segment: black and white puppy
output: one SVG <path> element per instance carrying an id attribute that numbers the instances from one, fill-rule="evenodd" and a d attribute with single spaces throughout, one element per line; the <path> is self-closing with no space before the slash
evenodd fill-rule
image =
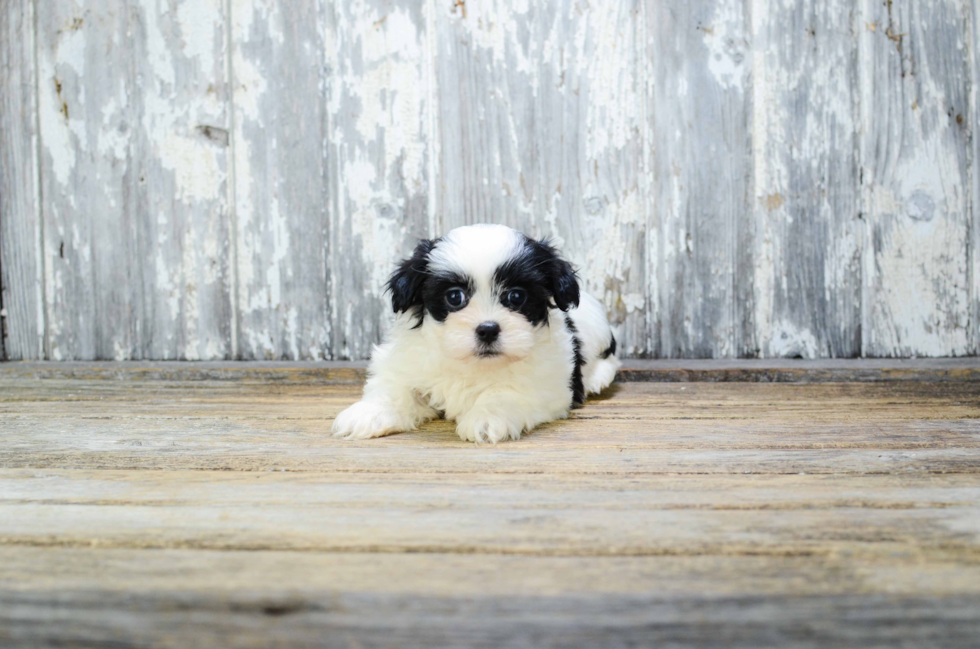
<path id="1" fill-rule="evenodd" d="M 351 439 L 366 439 L 414 429 L 421 423 L 440 416 L 455 420 L 459 436 L 466 441 L 495 443 L 507 439 L 514 440 L 541 423 L 566 417 L 570 409 L 583 403 L 586 394 L 599 392 L 611 383 L 619 366 L 615 341 L 602 306 L 595 298 L 580 292 L 574 269 L 550 246 L 501 225 L 476 225 L 457 228 L 441 239 L 420 241 L 412 257 L 401 262 L 388 284 L 396 319 L 385 343 L 374 348 L 363 398 L 342 412 L 333 422 L 333 435 Z"/>

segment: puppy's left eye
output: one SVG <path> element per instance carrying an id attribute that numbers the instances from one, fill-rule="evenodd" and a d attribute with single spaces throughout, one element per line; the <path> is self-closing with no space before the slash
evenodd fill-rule
<path id="1" fill-rule="evenodd" d="M 511 289 L 506 293 L 505 298 L 507 305 L 516 308 L 518 308 L 526 302 L 527 296 L 526 292 L 522 289 Z"/>

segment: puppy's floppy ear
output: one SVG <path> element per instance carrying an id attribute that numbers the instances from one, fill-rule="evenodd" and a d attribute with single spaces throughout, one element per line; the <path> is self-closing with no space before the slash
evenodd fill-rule
<path id="1" fill-rule="evenodd" d="M 438 240 L 421 240 L 416 247 L 412 256 L 400 262 L 397 268 L 388 281 L 387 289 L 391 296 L 393 310 L 398 314 L 423 305 L 422 290 L 427 271 L 428 254 L 434 247 Z"/>
<path id="2" fill-rule="evenodd" d="M 579 306 L 580 292 L 576 272 L 570 263 L 561 258 L 558 251 L 545 240 L 535 243 L 537 263 L 545 274 L 556 306 L 563 311 Z"/>

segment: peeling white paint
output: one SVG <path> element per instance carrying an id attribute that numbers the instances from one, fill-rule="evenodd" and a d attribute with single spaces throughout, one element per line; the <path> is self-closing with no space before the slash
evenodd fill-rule
<path id="1" fill-rule="evenodd" d="M 523 44 L 519 37 L 520 32 L 518 20 L 528 13 L 528 5 L 526 0 L 511 2 L 507 0 L 489 0 L 485 2 L 466 3 L 465 19 L 453 6 L 450 10 L 477 47 L 491 54 L 493 65 L 497 66 L 504 65 L 510 71 L 527 75 L 531 82 L 531 91 L 535 92 L 536 86 L 533 80 L 537 54 L 537 42 L 532 38 Z M 521 25 L 527 27 L 527 23 L 522 20 Z"/>
<path id="2" fill-rule="evenodd" d="M 55 75 L 53 67 L 46 66 L 42 63 L 41 67 L 43 82 L 39 83 L 40 95 L 40 129 L 44 146 L 51 159 L 51 168 L 59 184 L 67 185 L 76 162 L 76 148 L 71 141 L 72 128 L 59 110 L 61 103 L 55 92 Z"/>
<path id="3" fill-rule="evenodd" d="M 588 83 L 586 134 L 587 132 L 585 155 L 589 161 L 606 156 L 610 149 L 622 149 L 635 142 L 639 135 L 639 122 L 641 99 L 637 93 L 640 89 L 636 79 L 636 53 L 632 22 L 620 13 L 630 9 L 622 6 L 619 11 L 597 10 L 590 12 L 589 19 L 579 21 L 577 41 L 590 44 L 584 47 L 584 61 L 570 62 L 587 65 L 586 76 Z"/>
<path id="4" fill-rule="evenodd" d="M 421 190 L 427 185 L 422 175 L 425 144 L 421 134 L 424 88 L 419 62 L 421 54 L 421 42 L 412 18 L 396 7 L 382 17 L 372 10 L 356 16 L 357 23 L 353 28 L 361 37 L 360 45 L 364 68 L 360 73 L 349 72 L 344 81 L 346 91 L 360 100 L 360 109 L 356 122 L 357 130 L 364 144 L 374 142 L 380 135 L 384 135 L 385 168 L 394 171 L 400 160 L 402 173 L 410 189 Z"/>
<path id="5" fill-rule="evenodd" d="M 976 104 L 976 84 L 966 82 L 962 60 L 978 60 L 967 28 L 969 3 L 894 2 L 895 31 L 902 34 L 904 52 L 883 28 L 868 28 L 885 9 L 863 0 L 849 22 L 846 3 L 812 4 L 813 34 L 793 16 L 800 4 L 786 0 L 718 0 L 693 15 L 710 17 L 674 46 L 653 38 L 655 5 L 535 4 L 522 0 L 452 3 L 362 0 L 314 4 L 316 27 L 304 31 L 288 21 L 312 18 L 268 1 L 231 0 L 231 26 L 222 0 L 134 6 L 142 29 L 131 33 L 115 8 L 83 0 L 39 21 L 38 115 L 45 208 L 43 299 L 51 359 L 98 352 L 123 359 L 149 352 L 201 359 L 226 356 L 227 293 L 243 319 L 242 349 L 261 357 L 328 358 L 332 353 L 366 355 L 389 315 L 382 293 L 392 263 L 414 237 L 474 218 L 505 221 L 553 238 L 579 266 L 584 286 L 600 298 L 625 333 L 622 349 L 646 353 L 657 328 L 676 322 L 672 351 L 708 338 L 714 355 L 735 355 L 735 284 L 750 275 L 752 339 L 763 355 L 815 357 L 826 353 L 826 329 L 853 330 L 846 308 L 863 317 L 864 348 L 875 354 L 961 354 L 976 348 L 977 258 L 966 241 L 973 194 L 966 141 L 946 110 Z M 790 236 L 810 220 L 825 227 L 822 267 L 807 268 L 809 303 L 833 304 L 840 320 L 815 328 L 811 311 L 795 306 Z M 749 104 L 749 131 L 681 119 L 653 105 L 657 47 L 679 47 L 684 66 L 662 75 L 684 107 L 715 101 L 719 121 L 743 121 Z M 733 269 L 740 245 L 734 224 L 719 217 L 719 238 L 733 238 L 725 251 L 703 232 L 708 207 L 736 214 L 745 177 L 755 183 L 748 191 L 752 236 L 748 265 Z M 308 173 L 309 203 L 296 205 L 296 175 L 288 160 L 313 138 L 322 149 L 329 193 Z M 136 279 L 97 276 L 92 264 L 132 258 L 135 231 L 151 233 L 145 269 L 150 296 Z M 81 306 L 83 301 L 148 307 L 98 341 L 82 332 L 96 317 Z M 852 160 L 840 154 L 856 137 L 861 145 L 863 221 L 841 208 L 839 191 Z M 721 158 L 717 202 L 691 200 L 692 184 L 715 188 L 697 175 L 701 164 Z M 316 133 L 292 131 L 296 103 L 324 118 Z M 319 74 L 293 93 L 281 91 L 305 57 Z M 302 293 L 303 273 L 336 289 L 319 303 Z M 311 237 L 331 237 L 329 250 L 309 252 L 303 226 Z M 198 129 L 231 129 L 230 149 Z M 861 306 L 844 304 L 848 287 L 862 281 Z M 145 59 L 118 63 L 134 38 Z M 236 238 L 229 242 L 228 200 L 234 201 Z M 148 205 L 144 223 L 121 210 Z M 107 223 L 118 223 L 118 239 L 103 242 Z M 845 77 L 856 58 L 860 78 L 851 86 Z M 829 38 L 841 41 L 841 52 L 825 52 Z M 913 51 L 916 75 L 901 73 Z M 739 142 L 752 143 L 743 162 Z M 702 317 L 718 317 L 708 333 Z"/>
<path id="6" fill-rule="evenodd" d="M 84 87 L 80 83 L 86 72 L 85 65 L 87 43 L 85 31 L 72 29 L 64 29 L 56 34 L 56 44 L 53 56 L 48 52 L 38 60 L 39 118 L 42 142 L 52 161 L 52 170 L 60 185 L 67 185 L 76 163 L 76 150 L 85 148 L 86 135 L 84 121 L 72 116 L 85 106 Z M 72 143 L 72 134 L 76 138 L 84 138 L 78 145 Z"/>
<path id="7" fill-rule="evenodd" d="M 195 60 L 201 70 L 207 74 L 213 74 L 216 70 L 216 63 L 214 55 L 216 45 L 221 48 L 222 40 L 215 31 L 221 29 L 222 25 L 215 22 L 215 7 L 214 3 L 197 0 L 186 0 L 179 5 L 177 12 L 177 18 L 180 30 L 182 55 Z"/>
<path id="8" fill-rule="evenodd" d="M 746 21 L 742 2 L 721 1 L 715 3 L 716 11 L 709 24 L 701 27 L 704 43 L 709 53 L 707 64 L 708 69 L 721 87 L 743 89 L 749 70 L 747 64 L 747 45 L 744 39 Z M 760 20 L 765 15 L 759 5 L 764 4 L 766 0 L 754 0 L 752 17 L 753 21 Z"/>
<path id="9" fill-rule="evenodd" d="M 217 200 L 223 196 L 222 188 L 224 179 L 224 171 L 219 165 L 212 146 L 195 138 L 172 134 L 163 137 L 159 142 L 158 156 L 163 166 L 174 173 L 178 191 L 177 198 L 188 203 Z"/>
<path id="10" fill-rule="evenodd" d="M 866 17 L 888 25 L 888 30 L 863 30 L 861 37 L 863 84 L 884 89 L 863 99 L 873 102 L 862 118 L 868 120 L 862 141 L 863 175 L 866 182 L 865 203 L 868 209 L 864 261 L 864 352 L 873 355 L 963 355 L 971 350 L 968 230 L 969 171 L 959 121 L 949 112 L 967 82 L 963 69 L 962 34 L 947 32 L 951 23 L 930 3 L 895 2 L 893 7 L 863 6 Z M 916 52 L 915 75 L 905 72 L 914 63 L 905 57 L 906 51 Z M 946 6 L 946 12 L 964 14 L 966 5 Z M 888 32 L 901 35 L 901 47 Z"/>

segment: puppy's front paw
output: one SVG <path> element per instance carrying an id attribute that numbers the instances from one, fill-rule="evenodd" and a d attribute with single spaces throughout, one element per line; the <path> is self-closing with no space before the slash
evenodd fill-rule
<path id="1" fill-rule="evenodd" d="M 412 430 L 415 426 L 413 418 L 405 418 L 386 404 L 367 401 L 359 401 L 346 409 L 335 418 L 331 428 L 333 436 L 351 440 L 367 439 L 384 436 L 394 433 Z"/>
<path id="2" fill-rule="evenodd" d="M 488 443 L 495 444 L 500 441 L 507 440 L 519 440 L 523 431 L 523 424 L 509 420 L 504 417 L 493 415 L 484 411 L 468 413 L 457 420 L 457 433 L 462 440 L 479 443 Z"/>

